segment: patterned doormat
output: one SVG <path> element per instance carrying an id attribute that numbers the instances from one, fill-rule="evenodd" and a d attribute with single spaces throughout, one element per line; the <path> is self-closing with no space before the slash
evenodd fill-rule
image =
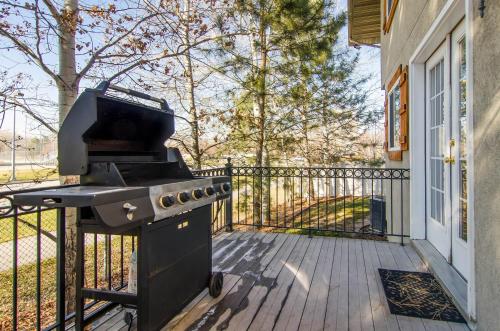
<path id="1" fill-rule="evenodd" d="M 444 292 L 437 280 L 429 273 L 400 271 L 396 270 L 378 269 L 383 285 L 391 313 L 406 316 L 461 323 L 466 323 L 464 319 L 455 306 Z"/>

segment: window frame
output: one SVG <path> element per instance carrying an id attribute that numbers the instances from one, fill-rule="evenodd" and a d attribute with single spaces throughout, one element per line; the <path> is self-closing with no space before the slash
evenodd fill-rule
<path id="1" fill-rule="evenodd" d="M 401 151 L 401 141 L 400 143 L 401 135 L 401 118 L 400 114 L 402 105 L 401 95 L 400 76 L 396 80 L 392 85 L 389 90 L 387 94 L 388 106 L 387 104 L 388 111 L 387 109 L 388 123 L 388 144 L 387 148 L 389 152 Z M 398 89 L 399 93 L 399 105 L 398 109 L 391 109 L 390 97 L 396 88 Z M 396 117 L 399 122 L 399 134 L 396 140 L 394 126 Z M 394 143 L 394 146 L 390 146 L 391 138 Z"/>
<path id="2" fill-rule="evenodd" d="M 389 0 L 384 0 L 384 22 L 383 27 L 384 33 L 388 33 L 392 24 L 392 23 L 395 13 L 399 0 L 392 0 L 391 7 L 389 8 L 388 6 Z"/>
<path id="3" fill-rule="evenodd" d="M 408 88 L 407 73 L 407 68 L 403 69 L 402 65 L 399 65 L 397 69 L 386 86 L 385 105 L 385 150 L 388 155 L 389 160 L 402 161 L 403 151 L 408 149 L 407 138 L 408 130 L 403 128 L 408 124 L 403 122 L 407 120 L 407 115 L 404 120 L 402 116 L 403 111 L 406 115 L 407 107 L 407 100 L 403 99 L 408 97 L 407 91 L 403 91 L 403 88 Z M 399 86 L 400 100 L 399 109 L 394 109 L 394 116 L 399 116 L 400 130 L 400 135 L 398 143 L 398 148 L 389 148 L 389 132 L 394 130 L 390 129 L 389 106 L 389 94 L 391 93 L 397 84 Z M 404 147 L 401 137 L 404 136 Z M 403 87 L 403 82 L 406 86 Z"/>

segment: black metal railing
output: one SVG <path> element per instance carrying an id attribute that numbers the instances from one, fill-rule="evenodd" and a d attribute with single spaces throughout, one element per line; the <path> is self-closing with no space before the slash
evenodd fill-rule
<path id="1" fill-rule="evenodd" d="M 13 206 L 11 195 L 32 190 L 0 192 L 0 330 L 49 330 L 58 329 L 71 324 L 74 317 L 71 283 L 75 273 L 67 272 L 71 259 L 70 244 L 71 236 L 65 222 L 71 219 L 71 209 Z M 130 258 L 136 242 L 133 237 L 117 235 L 102 235 L 92 234 L 85 237 L 86 269 L 85 282 L 87 287 L 120 289 L 126 287 Z M 87 320 L 96 317 L 110 306 L 100 302 L 90 300 L 86 302 Z"/>
<path id="2" fill-rule="evenodd" d="M 226 200 L 214 202 L 212 206 L 212 232 L 231 231 L 234 227 L 258 229 L 267 228 L 310 234 L 330 233 L 395 238 L 402 241 L 408 236 L 409 222 L 404 196 L 408 194 L 409 169 L 260 167 L 233 166 L 229 160 L 225 167 L 193 171 L 196 176 L 229 176 L 232 184 L 232 193 Z M 72 210 L 48 208 L 13 206 L 11 196 L 24 191 L 0 192 L 0 330 L 49 330 L 71 325 L 74 315 L 71 285 L 73 280 L 71 270 L 72 252 L 69 241 L 72 236 L 65 224 L 71 220 Z M 136 246 L 136 238 L 128 236 L 87 234 L 85 238 L 85 287 L 121 289 L 127 286 L 130 259 Z M 94 319 L 110 308 L 110 304 L 88 300 L 86 304 L 86 321 Z"/>
<path id="3" fill-rule="evenodd" d="M 212 233 L 216 234 L 224 230 L 228 231 L 232 231 L 232 209 L 233 205 L 232 198 L 231 194 L 227 199 L 215 201 L 212 205 Z M 198 176 L 208 177 L 221 176 L 231 176 L 232 169 L 232 165 L 229 158 L 228 162 L 225 167 L 203 169 L 201 170 L 192 170 L 193 175 Z"/>
<path id="4" fill-rule="evenodd" d="M 409 237 L 409 210 L 405 205 L 405 196 L 409 196 L 410 169 L 390 168 L 305 167 L 267 167 L 233 166 L 229 160 L 225 167 L 196 171 L 196 175 L 211 176 L 227 175 L 231 177 L 233 191 L 231 196 L 225 203 L 230 207 L 215 228 L 219 230 L 224 228 L 229 229 L 235 226 L 250 226 L 256 228 L 273 228 L 308 234 L 330 232 L 334 234 L 347 234 L 367 237 L 374 236 L 395 239 L 403 243 L 405 237 Z"/>

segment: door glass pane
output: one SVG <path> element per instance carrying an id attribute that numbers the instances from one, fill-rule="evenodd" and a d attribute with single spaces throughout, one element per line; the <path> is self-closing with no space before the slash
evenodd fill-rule
<path id="1" fill-rule="evenodd" d="M 460 200 L 459 207 L 460 211 L 459 215 L 460 219 L 459 234 L 460 238 L 467 241 L 467 163 L 466 159 L 467 155 L 467 125 L 466 90 L 467 83 L 466 76 L 466 58 L 465 37 L 459 43 L 459 89 L 459 124 L 459 156 L 460 160 L 459 164 L 460 178 Z"/>
<path id="2" fill-rule="evenodd" d="M 431 218 L 444 225 L 444 176 L 443 155 L 444 131 L 444 60 L 440 60 L 430 71 L 430 93 L 429 97 L 430 111 L 430 159 L 431 197 L 430 201 L 431 207 Z"/>

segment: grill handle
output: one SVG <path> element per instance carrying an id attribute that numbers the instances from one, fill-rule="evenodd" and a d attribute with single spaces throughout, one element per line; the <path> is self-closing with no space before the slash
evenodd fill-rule
<path id="1" fill-rule="evenodd" d="M 103 81 L 95 88 L 103 94 L 105 94 L 108 89 L 110 89 L 130 95 L 136 97 L 157 102 L 161 105 L 161 109 L 165 110 L 170 111 L 170 109 L 166 100 L 162 98 L 157 98 L 145 93 L 130 89 L 121 87 L 110 83 L 109 81 Z"/>

